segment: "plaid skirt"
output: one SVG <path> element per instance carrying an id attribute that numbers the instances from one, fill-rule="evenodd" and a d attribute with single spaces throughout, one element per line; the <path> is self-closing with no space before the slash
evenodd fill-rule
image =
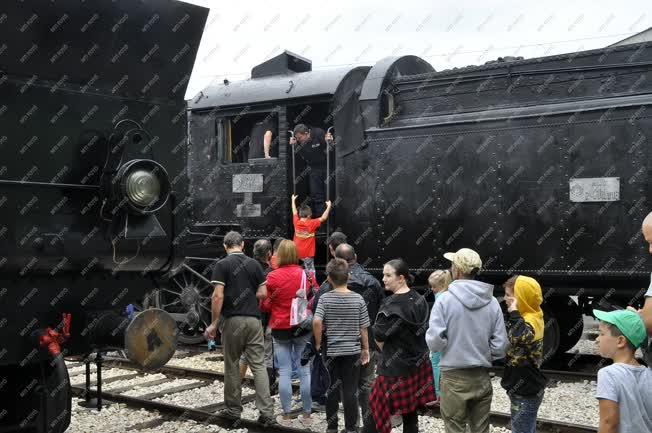
<path id="1" fill-rule="evenodd" d="M 430 360 L 427 355 L 418 364 L 410 376 L 392 377 L 379 375 L 375 381 L 369 402 L 370 408 L 378 433 L 390 433 L 392 428 L 390 419 L 392 415 L 413 413 L 418 408 L 424 408 L 426 404 L 436 399 L 433 383 L 433 373 Z"/>

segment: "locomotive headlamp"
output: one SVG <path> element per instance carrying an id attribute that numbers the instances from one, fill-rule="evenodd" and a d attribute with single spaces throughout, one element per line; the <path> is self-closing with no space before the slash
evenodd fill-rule
<path id="1" fill-rule="evenodd" d="M 158 198 L 160 193 L 161 185 L 157 177 L 151 171 L 139 170 L 130 174 L 126 180 L 125 188 L 128 199 L 137 206 L 148 207 L 152 205 Z"/>
<path id="2" fill-rule="evenodd" d="M 165 205 L 168 199 L 170 192 L 170 183 L 168 175 L 164 167 L 152 160 L 131 160 L 120 167 L 115 178 L 115 184 L 121 197 L 129 209 L 139 214 L 150 214 L 155 212 Z"/>

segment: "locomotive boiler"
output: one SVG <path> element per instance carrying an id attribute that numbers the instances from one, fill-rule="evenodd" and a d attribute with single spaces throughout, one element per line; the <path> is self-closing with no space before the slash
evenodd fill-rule
<path id="1" fill-rule="evenodd" d="M 174 0 L 59 1 L 26 0 L 0 3 L 0 149 L 4 157 L 0 167 L 0 299 L 0 414 L 0 431 L 63 432 L 70 423 L 71 393 L 63 355 L 81 355 L 109 347 L 124 348 L 129 357 L 147 369 L 166 363 L 176 348 L 176 325 L 167 312 L 141 305 L 147 293 L 162 285 L 163 275 L 185 256 L 183 243 L 173 244 L 178 231 L 186 225 L 181 204 L 187 188 L 186 167 L 186 119 L 184 95 L 207 16 L 207 9 Z M 138 305 L 135 310 L 124 311 L 128 304 Z"/>
<path id="2" fill-rule="evenodd" d="M 326 260 L 325 238 L 332 229 L 345 231 L 364 265 L 380 279 L 384 261 L 402 256 L 414 269 L 422 289 L 431 270 L 449 266 L 442 253 L 468 247 L 479 251 L 485 263 L 479 278 L 496 284 L 496 295 L 500 295 L 500 284 L 515 272 L 535 276 L 545 289 L 546 354 L 562 353 L 575 345 L 582 333 L 582 316 L 598 304 L 639 305 L 649 278 L 640 224 L 647 211 L 652 185 L 648 137 L 652 124 L 648 110 L 652 99 L 652 47 L 637 44 L 530 59 L 501 59 L 486 64 L 437 72 L 423 59 L 413 56 L 385 58 L 373 66 L 312 70 L 310 61 L 288 51 L 254 68 L 250 80 L 215 84 L 203 90 L 189 104 L 190 227 L 180 234 L 192 252 L 176 281 L 179 294 L 161 293 L 160 305 L 176 302 L 175 314 L 193 316 L 195 322 L 185 321 L 184 339 L 198 341 L 211 313 L 199 296 L 212 290 L 206 282 L 211 263 L 220 253 L 222 235 L 229 229 L 241 230 L 248 239 L 292 236 L 289 196 L 293 190 L 303 191 L 307 172 L 299 163 L 293 171 L 288 131 L 299 122 L 323 128 L 334 127 L 336 141 L 331 150 L 329 195 L 336 205 L 320 240 L 317 264 Z M 261 119 L 277 124 L 278 156 L 267 159 L 248 159 L 249 133 Z"/>

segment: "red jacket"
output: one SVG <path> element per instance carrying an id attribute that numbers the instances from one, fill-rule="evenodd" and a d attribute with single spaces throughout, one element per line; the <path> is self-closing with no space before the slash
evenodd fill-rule
<path id="1" fill-rule="evenodd" d="M 290 313 L 292 301 L 300 287 L 302 278 L 303 268 L 298 265 L 284 265 L 269 273 L 266 280 L 267 296 L 261 303 L 260 307 L 261 311 L 270 313 L 269 326 L 272 329 L 286 330 L 291 329 L 290 322 Z M 311 288 L 311 282 L 309 278 L 307 281 L 308 299 L 312 297 L 312 290 L 315 286 L 314 281 Z"/>

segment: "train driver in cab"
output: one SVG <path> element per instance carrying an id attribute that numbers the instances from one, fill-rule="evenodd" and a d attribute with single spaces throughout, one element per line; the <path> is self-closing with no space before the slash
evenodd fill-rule
<path id="1" fill-rule="evenodd" d="M 266 118 L 255 123 L 251 129 L 248 153 L 248 160 L 262 158 L 269 159 L 278 157 L 278 144 L 279 140 L 277 122 L 268 116 Z"/>
<path id="2" fill-rule="evenodd" d="M 293 131 L 293 136 L 290 140 L 290 144 L 294 146 L 298 141 L 299 145 L 296 149 L 310 168 L 309 175 L 309 191 L 312 202 L 312 207 L 313 215 L 320 215 L 323 211 L 326 198 L 326 186 L 325 182 L 327 175 L 326 170 L 327 160 L 326 151 L 327 143 L 331 143 L 333 139 L 332 135 L 317 127 L 310 127 L 304 124 L 297 124 Z"/>

